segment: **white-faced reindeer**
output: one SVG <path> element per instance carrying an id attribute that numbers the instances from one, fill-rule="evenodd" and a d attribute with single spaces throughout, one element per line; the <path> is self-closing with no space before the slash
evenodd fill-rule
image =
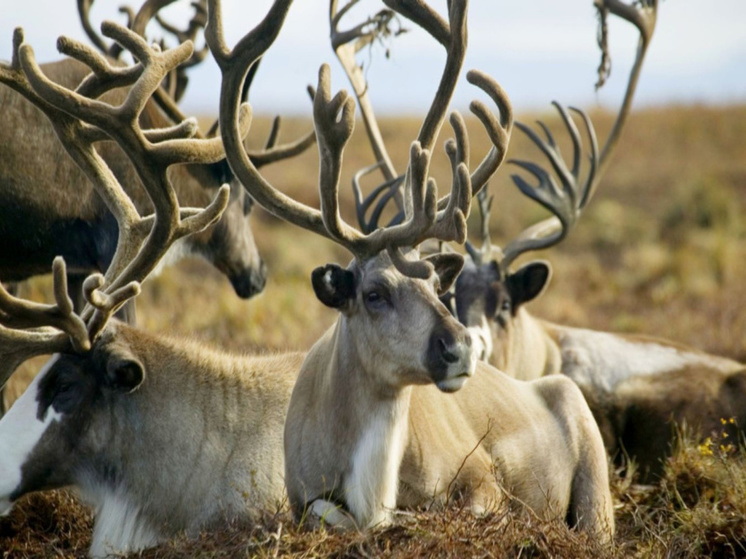
<path id="1" fill-rule="evenodd" d="M 640 45 L 623 104 L 603 151 L 599 149 L 590 120 L 580 111 L 591 145 L 590 169 L 584 182 L 580 180 L 581 138 L 572 118 L 560 105 L 556 105 L 573 141 L 573 167 L 568 168 L 546 126 L 539 122 L 548 138 L 546 142 L 524 125 L 517 124 L 548 158 L 561 186 L 557 186 L 552 174 L 532 162 L 514 162 L 538 178 L 538 186 L 532 186 L 519 176 L 512 177 L 520 190 L 556 215 L 527 229 L 502 250 L 491 243 L 489 235 L 489 213 L 493 199 L 480 192 L 482 240 L 479 248 L 467 243 L 470 259 L 455 284 L 454 303 L 458 319 L 469 328 L 481 358 L 517 378 L 532 379 L 560 372 L 573 379 L 581 388 L 599 424 L 608 451 L 619 459 L 634 457 L 645 480 L 662 473 L 662 459 L 670 453 L 675 431 L 672 422 L 686 422 L 692 429 L 706 434 L 724 429 L 720 419 L 735 417 L 738 425 L 746 426 L 746 372 L 740 363 L 687 348 L 673 342 L 645 336 L 620 335 L 558 325 L 535 318 L 522 306 L 543 292 L 552 273 L 547 261 L 532 261 L 513 271 L 510 265 L 523 253 L 553 246 L 563 240 L 591 198 L 623 128 L 645 52 L 654 30 L 657 2 L 635 8 L 612 0 L 601 4 L 636 25 L 641 32 Z M 734 424 L 727 423 L 725 429 L 734 435 Z"/>
<path id="2" fill-rule="evenodd" d="M 80 296 L 80 284 L 88 273 L 106 270 L 114 254 L 118 232 L 117 222 L 82 171 L 65 153 L 65 146 L 59 142 L 44 114 L 13 89 L 13 84 L 0 76 L 0 82 L 10 87 L 0 87 L 0 104 L 3 108 L 3 125 L 0 129 L 0 142 L 4 147 L 0 156 L 0 255 L 0 279 L 5 282 L 18 282 L 35 275 L 48 273 L 54 256 L 64 256 L 71 277 L 69 285 L 76 303 Z M 209 164 L 190 162 L 170 168 L 170 177 L 180 203 L 190 206 L 205 206 L 213 199 L 222 184 L 231 184 L 230 205 L 216 225 L 176 243 L 162 265 L 189 254 L 203 257 L 227 276 L 239 297 L 248 298 L 262 291 L 266 281 L 266 269 L 255 243 L 249 221 L 253 201 L 234 177 L 223 159 Z M 100 153 L 140 212 L 152 212 L 152 206 L 135 171 L 121 148 L 113 142 L 100 146 Z M 141 126 L 155 128 L 177 125 L 185 120 L 169 94 L 159 88 L 143 110 Z M 77 61 L 69 58 L 42 66 L 45 75 L 65 88 L 81 87 L 83 94 L 91 90 L 83 81 L 91 70 Z M 292 144 L 276 145 L 278 120 L 266 150 L 251 152 L 255 165 L 259 166 L 298 154 L 314 142 L 313 133 Z M 142 35 L 148 21 L 173 0 L 146 3 L 132 19 L 134 31 Z M 93 32 L 88 17 L 91 2 L 80 0 L 79 7 L 83 26 L 102 50 L 114 56 L 122 50 L 116 44 L 106 50 L 103 40 Z M 105 98 L 113 103 L 121 102 L 125 93 L 115 89 Z M 121 67 L 116 78 L 120 85 L 128 85 L 126 71 Z M 184 77 L 175 69 L 171 81 L 184 83 Z M 201 60 L 205 53 L 194 56 L 187 63 Z M 189 25 L 196 32 L 200 22 Z M 197 18 L 205 18 L 198 9 Z"/>
<path id="3" fill-rule="evenodd" d="M 600 435 L 576 385 L 559 376 L 530 383 L 519 382 L 476 361 L 468 332 L 448 313 L 437 297 L 452 281 L 463 264 L 461 255 L 439 254 L 421 261 L 416 246 L 427 238 L 463 241 L 473 186 L 478 191 L 503 160 L 512 123 L 510 104 L 499 86 L 483 73 L 470 72 L 467 79 L 489 94 L 500 109 L 500 122 L 479 102 L 471 105 L 495 144 L 473 174 L 469 174 L 466 128 L 457 113 L 450 120 L 457 140 L 445 144 L 454 171 L 451 194 L 439 200 L 434 180 L 428 177 L 431 149 L 440 129 L 462 64 L 465 47 L 466 2 L 450 2 L 448 22 L 427 6 L 392 1 L 387 3 L 427 30 L 447 49 L 447 60 L 440 87 L 411 150 L 405 188 L 405 222 L 365 234 L 343 221 L 339 213 L 338 190 L 343 151 L 354 127 L 354 101 L 343 92 L 331 97 L 329 68 L 322 66 L 314 102 L 314 118 L 320 155 L 320 210 L 300 204 L 278 191 L 259 174 L 243 151 L 240 140 L 240 86 L 253 59 L 254 36 L 246 35 L 232 52 L 222 37 L 221 13 L 211 0 L 206 38 L 223 74 L 221 98 L 221 129 L 231 167 L 258 203 L 279 217 L 340 244 L 355 257 L 346 269 L 332 263 L 316 269 L 311 278 L 318 300 L 340 312 L 338 320 L 310 349 L 293 392 L 285 428 L 286 482 L 291 506 L 299 518 L 307 512 L 331 523 L 354 524 L 362 528 L 386 523 L 396 505 L 421 506 L 459 492 L 477 509 L 504 506 L 510 494 L 542 516 L 557 516 L 609 539 L 613 524 L 605 455 Z M 269 25 L 290 1 L 277 0 L 263 25 Z"/>
<path id="4" fill-rule="evenodd" d="M 130 51 L 139 63 L 129 67 L 114 66 L 90 48 L 61 37 L 59 50 L 97 70 L 85 82 L 88 95 L 62 87 L 44 74 L 18 29 L 15 34 L 13 62 L 0 70 L 19 92 L 49 117 L 55 130 L 119 224 L 116 251 L 104 277 L 96 273 L 84 282 L 85 310 L 77 314 L 67 293 L 64 260 L 57 257 L 54 264 L 55 305 L 44 305 L 15 298 L 0 287 L 0 361 L 7 369 L 0 374 L 2 384 L 18 363 L 36 354 L 56 354 L 0 422 L 0 514 L 7 514 L 16 500 L 30 492 L 74 485 L 95 510 L 91 556 L 101 556 L 136 551 L 183 531 L 190 533 L 278 508 L 284 501 L 283 427 L 290 395 L 304 354 L 233 357 L 192 343 L 148 334 L 109 317 L 140 291 L 138 285 L 151 273 L 174 243 L 215 223 L 229 202 L 229 187 L 222 187 L 206 210 L 179 206 L 169 167 L 186 163 L 208 165 L 224 157 L 221 139 L 195 139 L 196 123 L 192 118 L 174 127 L 143 129 L 140 117 L 163 77 L 191 56 L 191 42 L 167 51 L 151 48 L 140 36 L 114 24 L 104 23 L 102 32 Z M 133 164 L 156 213 L 142 216 L 95 147 L 103 140 L 115 141 Z M 113 105 L 99 97 L 121 75 L 131 76 L 130 89 L 123 101 Z M 263 53 L 272 42 L 283 19 L 272 36 L 261 30 Z"/>

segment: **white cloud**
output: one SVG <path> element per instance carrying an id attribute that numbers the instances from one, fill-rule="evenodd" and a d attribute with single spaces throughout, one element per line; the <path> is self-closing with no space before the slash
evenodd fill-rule
<path id="1" fill-rule="evenodd" d="M 469 22 L 469 51 L 465 68 L 479 67 L 494 75 L 507 88 L 517 108 L 543 107 L 553 98 L 575 103 L 616 103 L 636 46 L 636 31 L 628 24 L 616 22 L 610 27 L 614 74 L 609 88 L 597 96 L 592 90 L 599 53 L 595 43 L 596 21 L 592 1 L 525 0 L 518 2 L 471 0 Z M 746 19 L 746 3 L 741 0 L 718 0 L 707 4 L 694 0 L 668 0 L 660 2 L 658 27 L 643 72 L 637 102 L 746 100 L 746 34 L 743 26 Z M 258 112 L 310 112 L 304 86 L 314 80 L 320 62 L 332 64 L 335 87 L 346 87 L 346 80 L 335 60 L 328 39 L 328 4 L 323 0 L 296 0 L 280 37 L 266 57 L 251 97 Z M 378 48 L 369 64 L 371 94 L 378 110 L 418 110 L 429 101 L 436 86 L 443 59 L 442 50 L 423 32 L 415 29 L 392 44 L 391 60 L 385 60 Z M 13 26 L 23 25 L 40 61 L 56 58 L 55 39 L 61 32 L 84 40 L 73 0 L 29 0 L 6 7 L 0 20 L 0 58 L 9 58 Z M 227 39 L 232 45 L 265 14 L 271 0 L 223 0 Z M 219 79 L 217 69 L 206 64 L 194 73 L 185 106 L 189 111 L 212 110 L 217 106 Z M 122 19 L 117 13 L 118 2 L 97 0 L 91 17 L 96 22 L 107 16 Z M 376 0 L 363 0 L 347 21 L 353 21 L 382 7 Z M 460 87 L 455 102 L 463 108 L 473 94 L 470 87 Z M 175 21 L 186 19 L 191 9 L 183 7 L 170 9 L 168 17 Z M 438 0 L 432 3 L 442 12 L 446 1 Z"/>

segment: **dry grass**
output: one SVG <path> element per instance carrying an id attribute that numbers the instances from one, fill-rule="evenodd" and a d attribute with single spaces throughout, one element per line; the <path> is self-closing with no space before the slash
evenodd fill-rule
<path id="1" fill-rule="evenodd" d="M 552 288 L 531 307 L 538 316 L 577 326 L 660 335 L 709 351 L 746 361 L 746 221 L 746 105 L 723 108 L 685 107 L 651 109 L 633 114 L 615 160 L 597 196 L 568 241 L 547 253 L 529 256 L 550 259 L 555 271 Z M 365 535 L 299 531 L 287 517 L 272 517 L 258 527 L 234 526 L 192 541 L 179 540 L 146 555 L 150 557 L 319 556 L 358 557 L 373 555 L 401 556 L 642 557 L 734 557 L 746 555 L 746 466 L 742 458 L 718 451 L 709 456 L 692 443 L 672 458 L 660 486 L 642 488 L 615 477 L 618 531 L 616 548 L 603 550 L 557 523 L 541 524 L 525 516 L 500 523 L 493 517 L 474 518 L 455 509 L 401 516 L 395 527 Z M 330 261 L 345 263 L 350 257 L 331 243 L 285 225 L 258 211 L 254 221 L 258 242 L 272 273 L 266 293 L 248 302 L 237 300 L 226 280 L 200 262 L 187 262 L 148 282 L 139 302 L 141 324 L 146 329 L 197 337 L 234 351 L 306 348 L 332 323 L 335 315 L 314 299 L 309 280 L 312 268 Z M 90 537 L 90 520 L 83 508 L 63 492 L 25 500 L 9 519 L 0 520 L 0 556 L 19 557 L 83 556 Z M 493 239 L 500 244 L 546 213 L 519 195 L 509 180 L 510 169 L 502 169 L 490 187 L 496 195 L 492 217 Z M 268 170 L 276 184 L 293 196 L 316 205 L 316 155 L 311 152 L 292 165 Z M 414 118 L 382 121 L 381 125 L 399 170 L 419 121 Z M 371 162 L 370 153 L 359 130 L 346 156 L 345 186 L 353 170 Z M 510 157 L 535 159 L 538 155 L 517 132 Z M 38 365 L 27 365 L 12 381 L 9 397 L 17 395 Z M 433 169 L 441 185 L 449 184 L 446 157 L 440 157 Z M 483 156 L 484 135 L 474 131 L 472 162 Z M 343 215 L 353 221 L 352 196 L 345 188 L 342 198 Z M 310 126 L 308 122 L 290 121 L 285 132 L 291 138 Z M 601 139 L 612 121 L 607 114 L 594 114 Z M 49 281 L 34 281 L 27 293 L 42 298 Z M 540 114 L 561 137 L 558 118 Z"/>
<path id="2" fill-rule="evenodd" d="M 287 513 L 271 515 L 252 525 L 235 524 L 191 538 L 181 537 L 137 555 L 146 558 L 231 557 L 441 557 L 460 558 L 465 557 L 650 558 L 743 557 L 746 553 L 746 461 L 742 455 L 728 451 L 704 452 L 702 447 L 689 439 L 669 461 L 664 479 L 656 486 L 635 486 L 629 478 L 612 477 L 612 488 L 616 504 L 617 538 L 613 546 L 606 546 L 585 535 L 569 529 L 560 521 L 542 521 L 525 512 L 477 517 L 455 506 L 443 510 L 399 513 L 393 526 L 365 533 L 317 530 L 309 531 L 297 526 Z M 59 491 L 24 498 L 7 519 L 0 519 L 0 552 L 3 557 L 84 557 L 90 542 L 90 515 L 69 493 Z"/>

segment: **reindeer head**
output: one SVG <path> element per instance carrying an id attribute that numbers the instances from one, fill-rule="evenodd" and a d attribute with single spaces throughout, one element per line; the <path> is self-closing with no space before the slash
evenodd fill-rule
<path id="1" fill-rule="evenodd" d="M 58 488 L 73 484 L 86 474 L 80 468 L 90 456 L 106 456 L 103 452 L 111 443 L 112 412 L 118 408 L 113 401 L 130 396 L 143 382 L 145 374 L 144 366 L 117 333 L 118 321 L 112 321 L 94 343 L 91 349 L 83 354 L 71 353 L 55 355 L 36 376 L 32 383 L 4 417 L 0 425 L 0 446 L 3 450 L 0 456 L 0 515 L 7 514 L 15 500 L 30 492 Z"/>
<path id="2" fill-rule="evenodd" d="M 475 357 L 471 349 L 471 339 L 465 328 L 456 321 L 438 299 L 438 295 L 449 288 L 463 265 L 463 258 L 456 254 L 438 254 L 420 261 L 432 265 L 432 273 L 425 279 L 411 277 L 399 271 L 386 252 L 364 261 L 354 260 L 346 270 L 333 263 L 316 269 L 311 276 L 315 293 L 321 302 L 340 311 L 347 331 L 355 334 L 349 337 L 354 351 L 364 363 L 376 363 L 376 374 L 389 386 L 398 386 L 433 382 L 443 391 L 457 390 L 474 371 Z M 419 256 L 415 250 L 403 256 L 409 262 L 414 263 Z"/>
<path id="3" fill-rule="evenodd" d="M 471 258 L 458 280 L 452 297 L 460 321 L 470 328 L 481 358 L 501 367 L 506 367 L 504 356 L 500 354 L 523 304 L 535 298 L 541 293 L 551 277 L 551 267 L 544 261 L 531 262 L 512 272 L 510 267 L 516 258 L 526 252 L 550 247 L 562 241 L 574 226 L 583 210 L 594 194 L 620 136 L 629 111 L 644 57 L 655 27 L 658 0 L 646 1 L 634 6 L 612 0 L 597 0 L 596 6 L 600 13 L 603 56 L 600 86 L 608 69 L 605 20 L 609 12 L 636 25 L 640 35 L 636 59 L 629 77 L 625 94 L 614 124 L 603 148 L 599 150 L 595 132 L 587 115 L 579 109 L 571 109 L 580 116 L 591 144 L 589 168 L 585 180 L 581 182 L 581 140 L 579 131 L 569 114 L 559 103 L 553 102 L 569 132 L 573 148 L 573 158 L 571 167 L 565 162 L 553 137 L 543 122 L 538 123 L 546 136 L 546 141 L 522 123 L 516 124 L 538 147 L 546 157 L 560 182 L 559 186 L 552 175 L 537 164 L 527 161 L 510 161 L 538 178 L 538 185 L 531 185 L 518 175 L 511 177 L 521 192 L 549 210 L 555 216 L 527 228 L 503 250 L 492 245 L 489 235 L 489 213 L 492 201 L 484 191 L 480 194 L 479 203 L 482 216 L 480 249 L 467 242 L 466 248 Z"/>

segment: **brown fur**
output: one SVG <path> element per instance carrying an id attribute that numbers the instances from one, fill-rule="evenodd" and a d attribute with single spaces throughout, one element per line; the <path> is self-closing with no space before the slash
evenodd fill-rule
<path id="1" fill-rule="evenodd" d="M 619 384 L 612 393 L 600 393 L 596 391 L 586 391 L 586 397 L 599 425 L 606 446 L 621 464 L 627 456 L 633 458 L 642 482 L 653 480 L 663 475 L 664 459 L 672 453 L 680 433 L 700 438 L 711 437 L 715 445 L 732 445 L 734 451 L 742 441 L 746 424 L 746 368 L 732 373 L 700 367 L 690 367 L 658 375 L 633 377 Z"/>
<path id="2" fill-rule="evenodd" d="M 74 485 L 97 512 L 91 550 L 92 556 L 141 549 L 183 531 L 192 535 L 232 520 L 250 520 L 285 506 L 283 428 L 292 388 L 305 355 L 301 352 L 252 356 L 230 355 L 190 341 L 149 334 L 113 320 L 86 355 L 61 355 L 39 379 L 35 398 L 43 413 L 51 408 L 60 414 L 21 463 L 22 483 L 0 497 L 6 504 L 29 492 Z M 10 429 L 9 424 L 0 419 L 0 429 Z M 5 419 L 13 418 L 13 407 Z"/>
<path id="3" fill-rule="evenodd" d="M 466 498 L 476 508 L 495 509 L 506 504 L 513 506 L 524 505 L 543 518 L 566 517 L 572 525 L 607 538 L 613 534 L 614 524 L 605 453 L 592 416 L 577 387 L 566 379 L 557 376 L 532 382 L 518 381 L 480 362 L 475 374 L 460 391 L 452 395 L 443 394 L 431 386 L 414 388 L 409 417 L 409 439 L 400 473 L 400 504 L 407 506 L 424 506 L 433 500 L 443 504 L 449 497 L 447 489 Z"/>
<path id="4" fill-rule="evenodd" d="M 0 195 L 4 202 L 0 210 L 0 277 L 4 281 L 20 281 L 36 275 L 49 273 L 54 256 L 64 255 L 70 273 L 85 274 L 95 271 L 105 271 L 116 244 L 116 226 L 102 200 L 94 191 L 93 186 L 64 150 L 47 118 L 21 95 L 5 85 L 0 85 L 0 110 L 4 116 L 0 132 Z M 244 191 L 238 186 L 235 190 L 234 199 L 219 223 L 190 238 L 191 251 L 206 258 L 231 279 L 238 293 L 249 297 L 249 281 L 265 284 L 255 276 L 263 274 L 262 264 L 244 213 Z M 211 202 L 224 178 L 215 173 L 217 166 L 197 165 L 172 166 L 168 173 L 182 207 L 205 207 Z M 97 148 L 142 216 L 152 212 L 152 205 L 129 159 L 114 142 L 101 142 Z M 43 65 L 42 69 L 50 79 L 72 89 L 88 74 L 88 69 L 76 60 L 66 59 L 58 62 Z M 146 105 L 141 120 L 142 129 L 165 127 L 170 124 L 152 101 Z M 125 91 L 116 90 L 103 96 L 106 101 L 116 103 L 123 101 Z"/>

